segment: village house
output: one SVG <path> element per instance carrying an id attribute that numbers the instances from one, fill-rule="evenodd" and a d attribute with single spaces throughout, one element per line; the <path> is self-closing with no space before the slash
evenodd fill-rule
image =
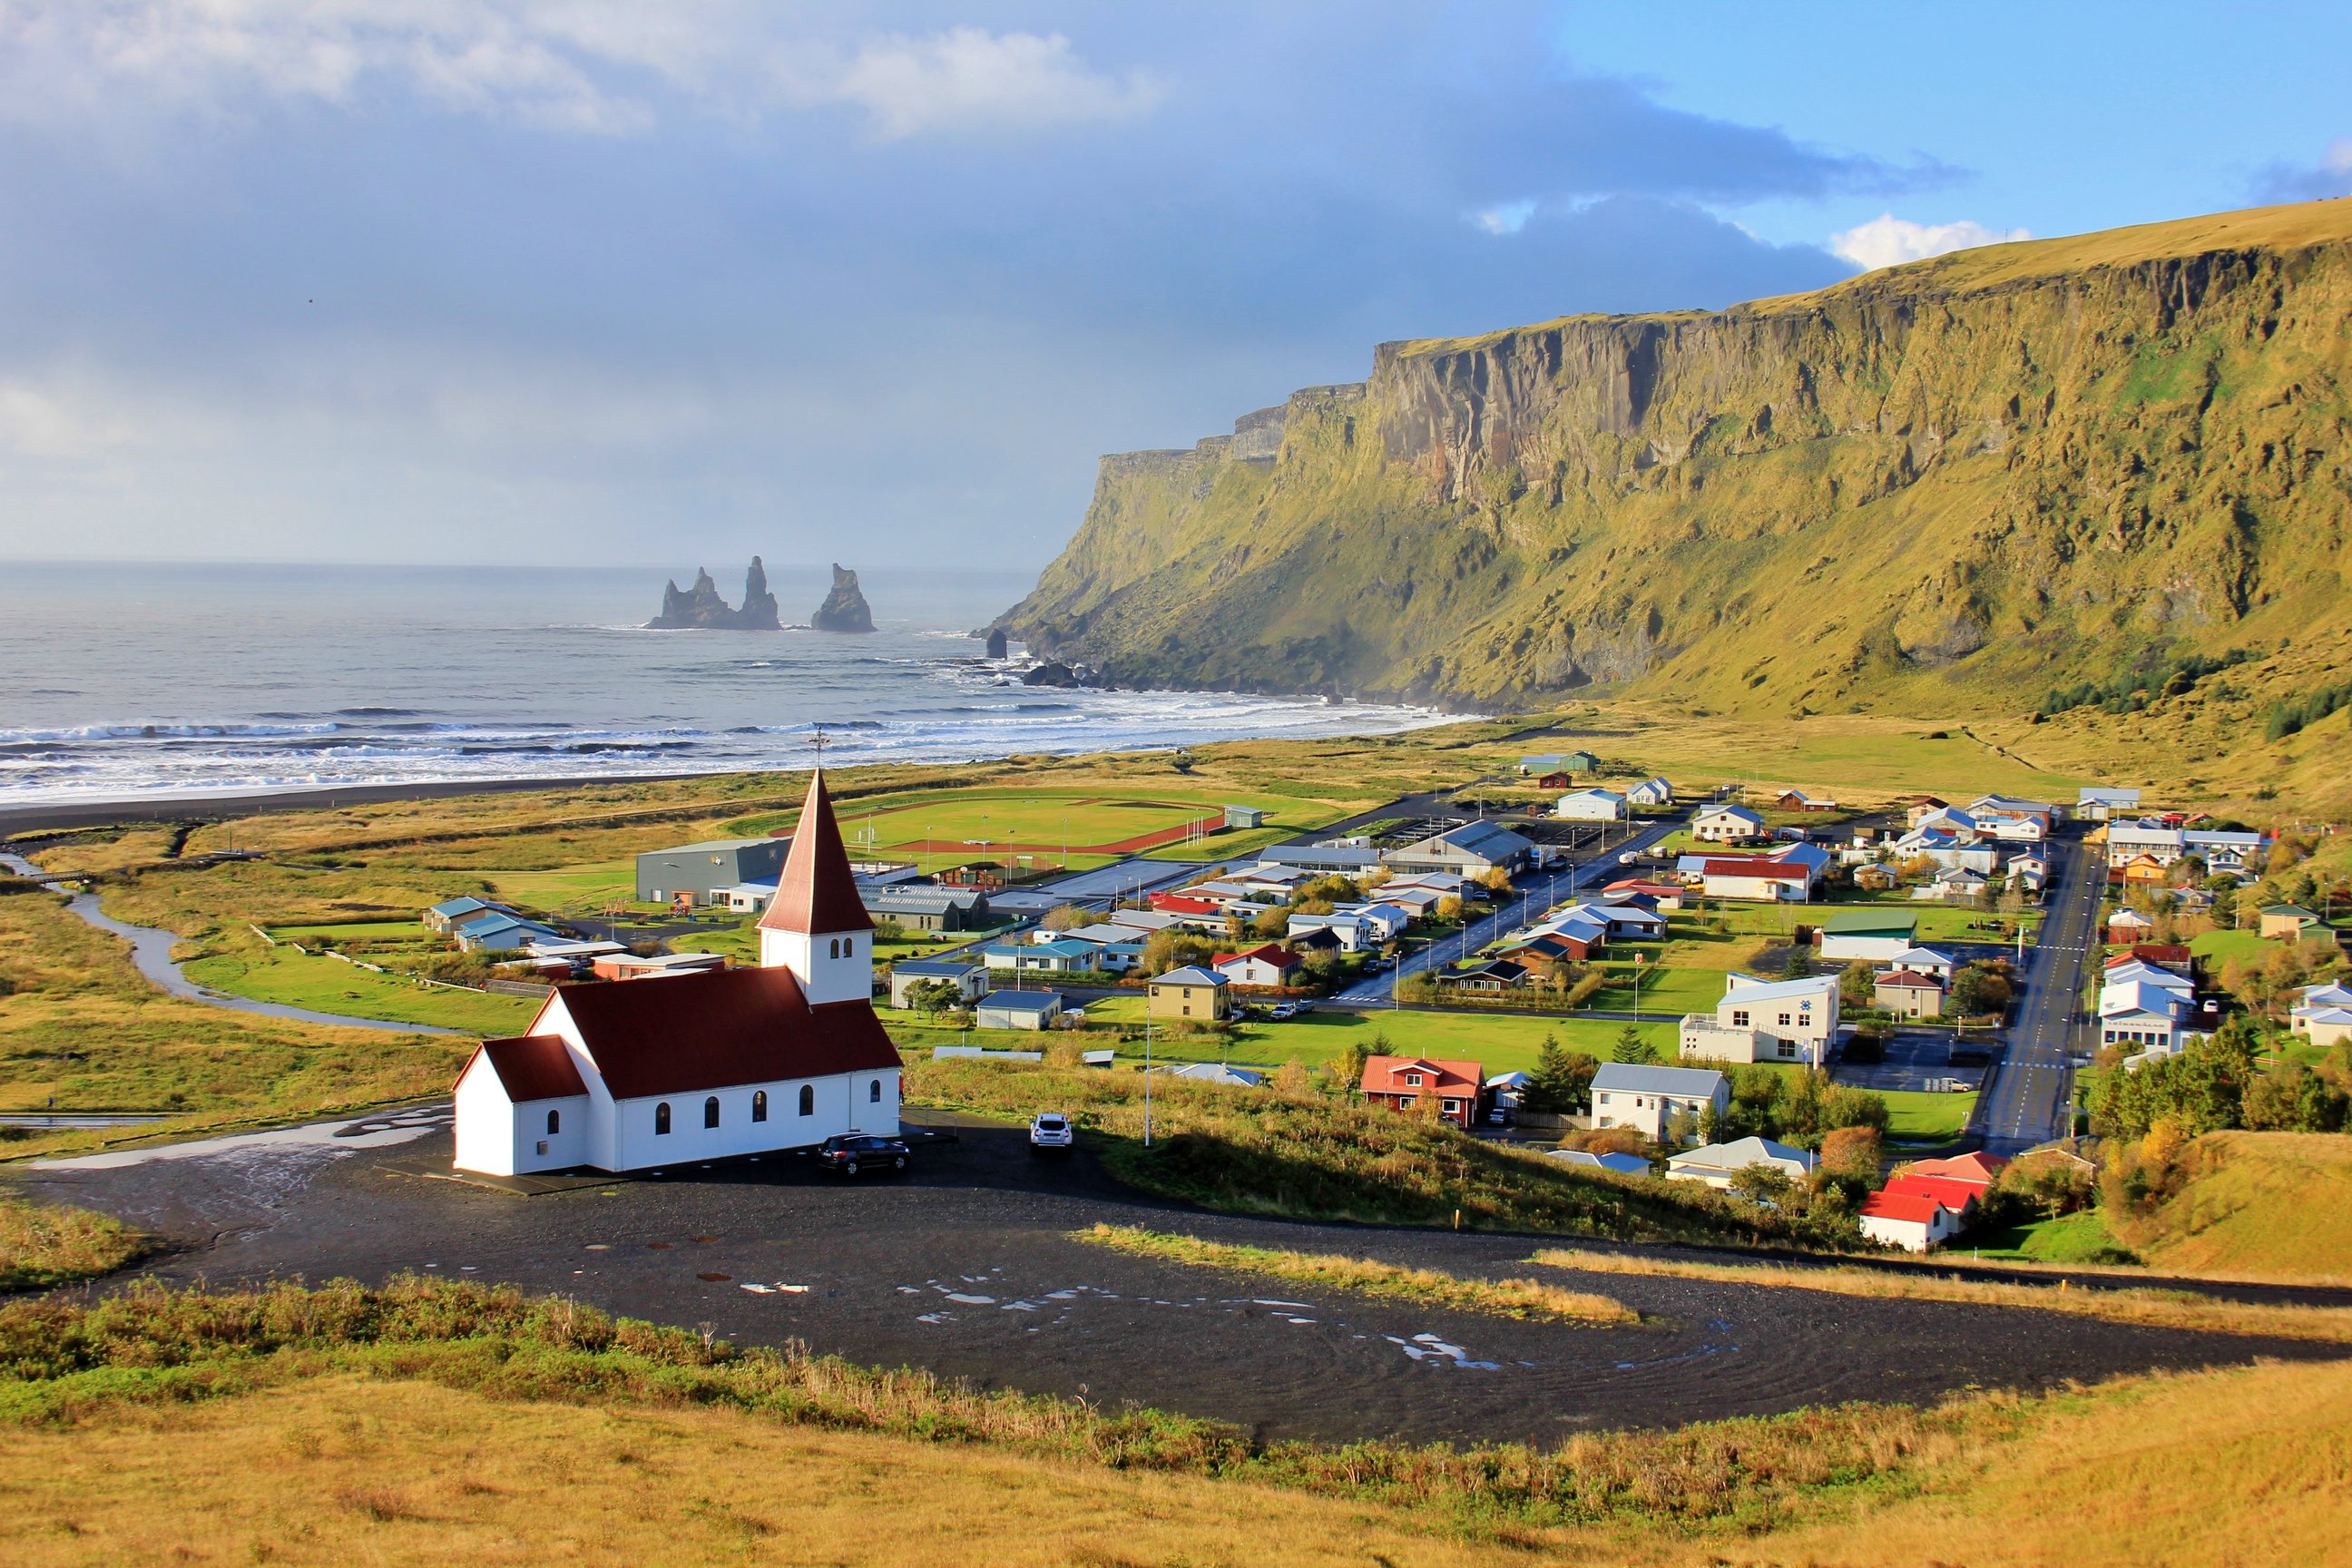
<path id="1" fill-rule="evenodd" d="M 1475 1061 L 1374 1055 L 1366 1061 L 1360 1089 L 1368 1102 L 1388 1105 L 1402 1112 L 1414 1110 L 1425 1095 L 1437 1097 L 1439 1114 L 1466 1130 L 1483 1119 L 1486 1096 L 1482 1065 Z"/>
<path id="2" fill-rule="evenodd" d="M 2074 816 L 2082 820 L 2106 821 L 2118 816 L 2134 816 L 2138 813 L 2142 792 L 2136 788 L 2112 788 L 2084 786 L 2079 791 Z"/>
<path id="3" fill-rule="evenodd" d="M 1914 945 L 1879 962 L 1885 970 L 1902 969 L 1940 980 L 1948 986 L 1956 971 L 1957 962 L 1953 957 L 1932 948 Z"/>
<path id="4" fill-rule="evenodd" d="M 1723 804 L 1704 808 L 1693 817 L 1690 828 L 1691 837 L 1702 842 L 1719 843 L 1738 843 L 1762 837 L 1765 831 L 1765 824 L 1760 815 L 1742 805 Z"/>
<path id="5" fill-rule="evenodd" d="M 1924 1253 L 1961 1232 L 1961 1215 L 1946 1206 L 1932 1192 L 1899 1178 L 1864 1199 L 1859 1214 L 1859 1226 L 1865 1238 L 1916 1253 Z"/>
<path id="6" fill-rule="evenodd" d="M 1894 960 L 1913 948 L 1919 916 L 1910 910 L 1874 909 L 1841 910 L 1831 915 L 1820 929 L 1819 950 L 1823 961 L 1843 963 L 1859 960 L 1876 962 Z"/>
<path id="7" fill-rule="evenodd" d="M 1148 982 L 1147 1008 L 1151 1017 L 1213 1023 L 1231 1016 L 1231 984 L 1225 975 L 1200 966 L 1187 966 L 1171 970 Z"/>
<path id="8" fill-rule="evenodd" d="M 1989 877 L 1966 867 L 1947 867 L 1937 870 L 1933 877 L 1913 888 L 1910 896 L 1914 900 L 1949 903 L 1964 903 L 1978 900 L 1989 884 Z"/>
<path id="9" fill-rule="evenodd" d="M 1537 858 L 1536 846 L 1529 840 L 1495 821 L 1476 821 L 1451 828 L 1386 855 L 1387 865 L 1401 872 L 1448 871 L 1472 878 L 1481 878 L 1495 870 L 1516 871 L 1532 864 Z"/>
<path id="10" fill-rule="evenodd" d="M 2193 984 L 2183 976 L 2134 960 L 2105 970 L 2097 1005 L 2102 1044 L 2139 1047 L 2138 1057 L 2175 1053 L 2179 1049 L 2187 1035 L 2186 1024 L 2193 1010 Z"/>
<path id="11" fill-rule="evenodd" d="M 2289 1012 L 2291 1031 L 2307 1039 L 2314 1047 L 2330 1047 L 2352 1038 L 2352 987 L 2335 983 L 2307 986 Z"/>
<path id="12" fill-rule="evenodd" d="M 667 978 L 728 968 L 724 955 L 709 952 L 693 952 L 638 955 L 624 951 L 598 955 L 592 963 L 592 972 L 600 981 L 621 982 L 652 978 Z"/>
<path id="13" fill-rule="evenodd" d="M 2305 932 L 2322 925 L 2322 918 L 2316 912 L 2294 904 L 2276 904 L 2263 907 L 2259 913 L 2259 934 L 2265 939 L 2300 940 Z"/>
<path id="14" fill-rule="evenodd" d="M 889 976 L 889 1005 L 901 1010 L 911 1005 L 909 994 L 917 984 L 946 983 L 954 986 L 960 1000 L 967 1003 L 977 999 L 982 993 L 987 972 L 985 966 L 961 960 L 932 960 L 907 959 L 894 964 Z"/>
<path id="15" fill-rule="evenodd" d="M 2150 916 L 2135 910 L 2125 908 L 2112 912 L 2106 919 L 2106 941 L 2112 944 L 2131 944 L 2145 940 L 2156 929 L 2156 922 Z"/>
<path id="16" fill-rule="evenodd" d="M 563 941 L 562 934 L 546 924 L 501 912 L 478 912 L 466 917 L 451 928 L 450 936 L 457 946 L 463 952 L 509 952 Z"/>
<path id="17" fill-rule="evenodd" d="M 982 950 L 983 963 L 991 972 L 1001 971 L 1015 973 L 1077 973 L 1093 972 L 1099 959 L 1101 951 L 1096 944 L 1040 933 L 1045 939 L 1030 942 L 992 945 Z"/>
<path id="18" fill-rule="evenodd" d="M 1630 786 L 1624 793 L 1629 804 L 1636 807 L 1664 807 L 1674 805 L 1675 795 L 1672 784 L 1664 776 L 1654 776 Z"/>
<path id="19" fill-rule="evenodd" d="M 1804 901 L 1813 879 L 1806 868 L 1780 858 L 1759 856 L 1735 856 L 1706 858 L 1701 868 L 1703 895 L 1707 898 L 1762 901 Z"/>
<path id="20" fill-rule="evenodd" d="M 1559 799 L 1555 809 L 1555 816 L 1563 820 L 1612 822 L 1623 820 L 1629 816 L 1627 796 L 1607 789 L 1591 788 L 1566 795 Z"/>
<path id="21" fill-rule="evenodd" d="M 930 886 L 895 886 L 861 884 L 861 900 L 876 921 L 894 924 L 905 930 L 932 932 L 957 932 L 983 929 L 992 924 L 988 893 L 979 889 Z"/>
<path id="22" fill-rule="evenodd" d="M 775 900 L 760 919 L 761 966 L 681 975 L 658 984 L 561 986 L 544 1001 L 524 1036 L 480 1044 L 455 1083 L 457 1168 L 502 1176 L 582 1166 L 624 1172 L 810 1146 L 848 1131 L 897 1132 L 901 1060 L 873 1006 L 872 924 L 860 901 L 821 773 L 814 775 Z"/>
<path id="23" fill-rule="evenodd" d="M 1443 970 L 1434 973 L 1433 983 L 1442 990 L 1475 994 L 1499 994 L 1525 984 L 1532 972 L 1510 957 L 1496 959 L 1464 970 Z"/>
<path id="24" fill-rule="evenodd" d="M 1806 1151 L 1760 1137 L 1748 1136 L 1724 1142 L 1706 1144 L 1669 1157 L 1666 1179 L 1696 1181 L 1719 1190 L 1728 1189 L 1740 1172 L 1759 1167 L 1778 1172 L 1801 1183 L 1818 1163 L 1816 1156 Z"/>
<path id="25" fill-rule="evenodd" d="M 1900 969 L 1879 974 L 1874 983 L 1874 994 L 1876 1005 L 1899 1019 L 1937 1018 L 1943 1014 L 1948 987 L 1941 978 Z"/>
<path id="26" fill-rule="evenodd" d="M 1679 1053 L 1683 1058 L 1735 1062 L 1795 1062 L 1812 1067 L 1821 1066 L 1838 1034 L 1840 996 L 1837 978 L 1824 975 L 1771 982 L 1732 972 L 1727 975 L 1727 988 L 1715 1015 L 1686 1015 L 1679 1026 Z"/>
<path id="27" fill-rule="evenodd" d="M 975 1023 L 982 1028 L 1042 1030 L 1050 1027 L 1065 1010 L 1061 994 L 1053 991 L 996 990 L 979 998 L 974 1009 Z"/>
<path id="28" fill-rule="evenodd" d="M 422 923 L 429 930 L 441 934 L 450 934 L 464 921 L 484 916 L 500 916 L 518 920 L 521 918 L 517 911 L 507 906 L 464 895 L 431 907 L 422 915 Z"/>
<path id="29" fill-rule="evenodd" d="M 1303 963 L 1296 953 L 1277 943 L 1268 942 L 1245 951 L 1216 954 L 1210 965 L 1234 985 L 1271 988 L 1292 986 Z"/>
<path id="30" fill-rule="evenodd" d="M 1622 1127 L 1633 1129 L 1654 1142 L 1665 1142 L 1669 1125 L 1677 1116 L 1688 1116 L 1695 1123 L 1710 1105 L 1719 1118 L 1728 1107 L 1728 1080 L 1718 1070 L 1609 1062 L 1601 1065 L 1591 1084 L 1594 1128 Z"/>
<path id="31" fill-rule="evenodd" d="M 1776 796 L 1775 805 L 1781 809 L 1806 812 L 1826 812 L 1839 810 L 1839 803 L 1832 798 L 1814 798 L 1799 790 L 1790 789 Z"/>

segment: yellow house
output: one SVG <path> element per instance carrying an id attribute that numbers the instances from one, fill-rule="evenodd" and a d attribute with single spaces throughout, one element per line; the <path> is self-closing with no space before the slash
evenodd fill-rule
<path id="1" fill-rule="evenodd" d="M 1230 1016 L 1230 984 L 1223 975 L 1196 965 L 1173 970 L 1150 980 L 1148 987 L 1148 1014 L 1155 1018 L 1204 1022 L 1223 1020 Z"/>
<path id="2" fill-rule="evenodd" d="M 2300 938 L 2305 931 L 2320 924 L 2320 917 L 2314 911 L 2291 904 L 2266 906 L 2260 910 L 2260 935 L 2264 938 L 2284 938 L 2291 941 Z"/>

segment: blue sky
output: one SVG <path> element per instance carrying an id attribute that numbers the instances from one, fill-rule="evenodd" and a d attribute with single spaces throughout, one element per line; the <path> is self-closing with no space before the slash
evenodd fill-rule
<path id="1" fill-rule="evenodd" d="M 1042 563 L 1076 524 L 1100 451 L 1184 444 L 1302 384 L 1361 377 L 1378 340 L 1482 330 L 1569 312 L 1707 306 L 1812 286 L 1936 248 L 2352 191 L 2351 11 L 2316 5 L 1642 6 L 1577 4 L 755 5 L 744 0 L 0 0 L 0 557 L 572 562 L 726 570 L 757 550 L 774 561 Z"/>

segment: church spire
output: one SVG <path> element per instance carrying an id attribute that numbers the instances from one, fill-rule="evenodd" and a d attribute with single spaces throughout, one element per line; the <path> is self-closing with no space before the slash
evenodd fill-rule
<path id="1" fill-rule="evenodd" d="M 780 879 L 778 891 L 758 923 L 761 931 L 813 935 L 871 931 L 874 924 L 862 901 L 820 767 L 813 773 L 809 788 Z"/>

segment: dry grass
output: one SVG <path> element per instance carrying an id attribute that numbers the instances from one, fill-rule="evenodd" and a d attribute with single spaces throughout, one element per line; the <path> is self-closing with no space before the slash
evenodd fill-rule
<path id="1" fill-rule="evenodd" d="M 190 1560 L 296 1564 L 823 1563 L 876 1568 L 928 1568 L 931 1564 L 1125 1564 L 1269 1561 L 1245 1543 L 1279 1541 L 1281 1562 L 1316 1567 L 1383 1561 L 1406 1568 L 1461 1568 L 1527 1560 L 1518 1549 L 1433 1537 L 1402 1511 L 1196 1478 L 1119 1471 L 900 1438 L 790 1427 L 730 1411 L 651 1410 L 501 1402 L 439 1386 L 339 1376 L 206 1406 L 126 1412 L 93 1428 L 13 1433 L 0 1450 L 0 1560 L 31 1568 Z"/>
<path id="2" fill-rule="evenodd" d="M 111 1272 L 142 1256 L 147 1242 L 110 1217 L 76 1207 L 35 1205 L 0 1194 L 0 1291 L 45 1288 Z"/>
<path id="3" fill-rule="evenodd" d="M 1848 1521 L 1778 1534 L 1763 1548 L 1718 1547 L 1703 1559 L 1717 1563 L 1806 1563 L 1826 1568 L 1935 1563 L 1974 1568 L 2146 1568 L 2156 1563 L 2224 1568 L 2347 1562 L 2345 1521 L 2352 1516 L 2352 1362 L 2181 1373 L 2138 1380 L 2089 1399 L 2066 1400 L 2021 1440 L 1928 1482 L 1922 1496 L 1855 1514 Z"/>
<path id="4" fill-rule="evenodd" d="M 1967 1280 L 1918 1269 L 1885 1270 L 1852 1267 L 1717 1264 L 1563 1248 L 1545 1248 L 1528 1259 L 1537 1265 L 1589 1273 L 1683 1278 L 1734 1284 L 1799 1289 L 1855 1297 L 1934 1300 L 2066 1313 L 2145 1326 L 2196 1331 L 2352 1343 L 2352 1310 L 2265 1305 L 2221 1300 L 2189 1292 L 2142 1288 L 2075 1289 L 2065 1284 L 2029 1285 Z"/>
<path id="5" fill-rule="evenodd" d="M 1434 1270 L 1408 1268 L 1376 1260 L 1207 1241 L 1197 1237 L 1098 1223 L 1071 1234 L 1074 1239 L 1122 1252 L 1203 1268 L 1279 1278 L 1300 1284 L 1506 1318 L 1599 1327 L 1637 1326 L 1643 1321 L 1639 1313 L 1603 1295 L 1569 1291 L 1529 1279 L 1490 1280 L 1465 1279 Z"/>
<path id="6" fill-rule="evenodd" d="M 2179 1192 L 2147 1216 L 2113 1224 L 2118 1234 L 2156 1269 L 2339 1282 L 2352 1268 L 2352 1139 L 2339 1134 L 2233 1131 L 2209 1133 L 2191 1143 L 2181 1155 L 2190 1177 Z"/>

